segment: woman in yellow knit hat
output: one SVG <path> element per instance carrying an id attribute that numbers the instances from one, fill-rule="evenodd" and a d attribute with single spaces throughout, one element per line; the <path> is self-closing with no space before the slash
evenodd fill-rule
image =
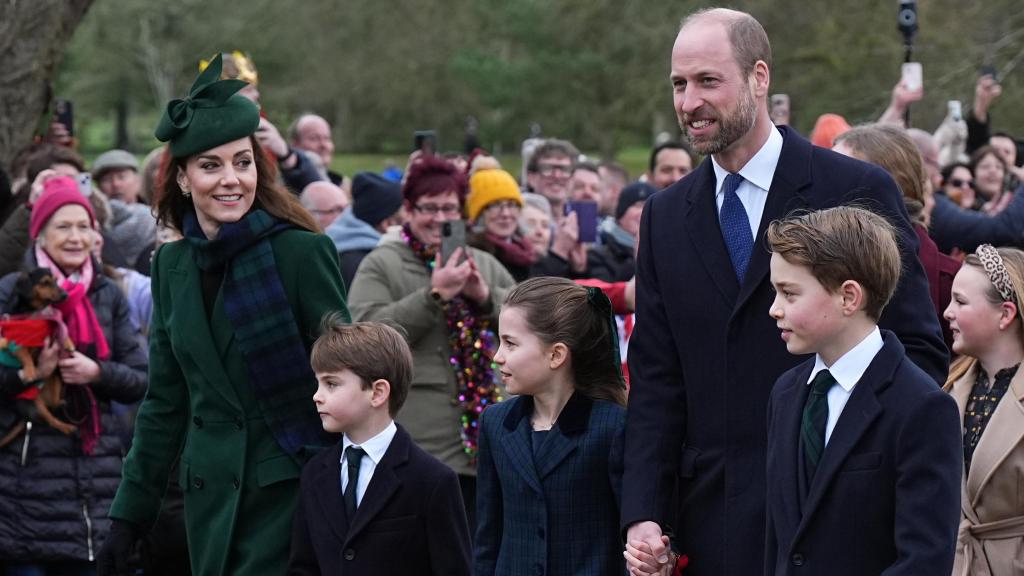
<path id="1" fill-rule="evenodd" d="M 518 229 L 518 221 L 523 203 L 521 192 L 515 179 L 492 157 L 482 156 L 474 160 L 469 181 L 469 192 L 465 207 L 467 219 L 473 226 L 473 231 L 468 240 L 469 245 L 494 255 L 518 282 L 527 278 L 536 256 L 531 244 L 523 238 Z"/>

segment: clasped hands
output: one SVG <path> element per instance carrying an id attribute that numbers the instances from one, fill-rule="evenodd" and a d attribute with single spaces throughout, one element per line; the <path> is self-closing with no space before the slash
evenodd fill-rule
<path id="1" fill-rule="evenodd" d="M 460 294 L 477 305 L 485 305 L 490 296 L 489 287 L 483 278 L 475 262 L 465 249 L 460 247 L 453 252 L 447 262 L 443 262 L 439 251 L 435 256 L 434 267 L 431 277 L 431 288 L 439 294 L 442 300 L 448 302 Z M 462 258 L 465 253 L 465 259 Z"/>
<path id="2" fill-rule="evenodd" d="M 627 531 L 627 542 L 623 555 L 626 560 L 630 576 L 643 576 L 647 575 L 664 576 L 672 576 L 679 556 L 670 550 L 669 536 L 663 535 L 659 525 L 654 522 L 647 521 L 634 524 Z"/>

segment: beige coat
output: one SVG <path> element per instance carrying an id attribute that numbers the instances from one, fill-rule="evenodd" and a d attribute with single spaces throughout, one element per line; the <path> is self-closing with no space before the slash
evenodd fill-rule
<path id="1" fill-rule="evenodd" d="M 386 321 L 402 326 L 413 353 L 414 371 L 411 390 L 396 419 L 408 430 L 416 444 L 461 474 L 475 476 L 475 471 L 463 449 L 461 441 L 461 407 L 455 399 L 457 386 L 449 360 L 448 330 L 442 308 L 431 298 L 429 270 L 397 234 L 389 232 L 377 247 L 361 261 L 349 292 L 348 304 L 354 321 Z M 497 332 L 497 315 L 507 293 L 516 281 L 493 256 L 470 247 L 470 252 L 490 290 L 492 328 Z"/>
<path id="2" fill-rule="evenodd" d="M 997 406 L 975 450 L 970 471 L 964 480 L 962 494 L 962 515 L 953 574 L 957 576 L 1024 576 L 1024 370 L 1018 370 L 1005 395 Z M 978 370 L 977 364 L 961 378 L 946 388 L 957 402 L 963 423 L 963 416 Z"/>

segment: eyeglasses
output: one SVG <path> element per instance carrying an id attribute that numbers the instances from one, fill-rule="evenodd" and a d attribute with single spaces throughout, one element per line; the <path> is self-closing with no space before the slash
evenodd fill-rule
<path id="1" fill-rule="evenodd" d="M 969 180 L 963 180 L 956 178 L 954 178 L 949 181 L 950 185 L 956 188 L 965 188 L 963 187 L 971 188 L 975 187 L 973 181 Z"/>
<path id="2" fill-rule="evenodd" d="M 494 202 L 488 205 L 485 210 L 495 213 L 499 213 L 506 210 L 514 212 L 520 210 L 520 204 L 513 200 L 506 200 L 504 201 Z"/>
<path id="3" fill-rule="evenodd" d="M 543 176 L 549 177 L 553 175 L 557 172 L 562 175 L 567 176 L 571 175 L 572 171 L 572 166 L 567 164 L 552 164 L 542 163 L 538 165 L 538 172 Z"/>
<path id="4" fill-rule="evenodd" d="M 431 204 L 425 204 L 423 205 L 417 205 L 413 206 L 413 209 L 425 215 L 436 216 L 439 214 L 450 215 L 457 215 L 461 213 L 461 207 L 457 204 L 448 204 L 439 206 Z"/>

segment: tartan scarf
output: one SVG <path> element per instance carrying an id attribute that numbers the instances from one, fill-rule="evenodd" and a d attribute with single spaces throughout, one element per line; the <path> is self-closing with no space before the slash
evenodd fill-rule
<path id="1" fill-rule="evenodd" d="M 457 400 L 461 408 L 460 426 L 463 449 L 471 464 L 475 464 L 478 450 L 479 419 L 484 409 L 502 400 L 495 376 L 492 358 L 497 348 L 497 339 L 488 319 L 478 315 L 474 306 L 459 295 L 443 305 L 450 344 L 449 363 L 455 376 L 457 387 Z M 437 247 L 424 244 L 413 235 L 409 224 L 404 224 L 401 236 L 417 258 L 424 262 L 429 272 L 433 271 Z"/>
<path id="2" fill-rule="evenodd" d="M 234 329 L 234 334 L 246 361 L 250 384 L 272 435 L 281 447 L 301 464 L 303 448 L 324 445 L 323 429 L 310 400 L 315 377 L 277 268 L 269 237 L 294 226 L 276 219 L 261 209 L 254 209 L 237 222 L 222 224 L 215 239 L 207 240 L 194 213 L 187 213 L 183 223 L 184 235 L 192 247 L 194 262 L 204 271 L 224 268 L 223 297 L 225 311 Z"/>

